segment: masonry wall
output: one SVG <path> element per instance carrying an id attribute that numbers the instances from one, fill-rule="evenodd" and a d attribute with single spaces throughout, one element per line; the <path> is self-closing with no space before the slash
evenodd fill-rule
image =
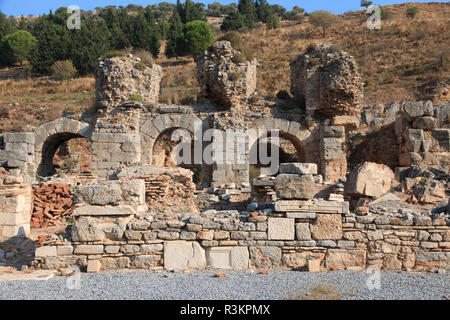
<path id="1" fill-rule="evenodd" d="M 8 239 L 14 237 L 25 237 L 29 235 L 30 231 L 31 208 L 32 198 L 32 190 L 31 185 L 23 184 L 23 177 L 18 175 L 4 174 L 0 174 L 0 225 L 1 229 L 0 239 Z"/>
<path id="2" fill-rule="evenodd" d="M 362 270 L 374 265 L 384 270 L 427 270 L 448 269 L 450 265 L 450 231 L 448 218 L 432 218 L 403 219 L 381 215 L 356 216 L 348 211 L 348 202 L 318 201 L 306 201 L 296 204 L 300 211 L 277 212 L 269 209 L 266 213 L 241 215 L 236 211 L 207 211 L 200 214 L 175 214 L 171 216 L 154 213 L 143 218 L 127 217 L 127 223 L 117 221 L 118 217 L 110 217 L 110 221 L 102 220 L 109 227 L 97 232 L 100 237 L 92 238 L 92 232 L 85 233 L 81 230 L 92 230 L 96 222 L 94 217 L 76 221 L 77 235 L 72 241 L 49 243 L 37 249 L 35 263 L 45 268 L 53 268 L 77 264 L 87 267 L 89 271 L 130 267 L 145 268 L 185 269 L 210 267 L 240 269 L 254 268 L 263 269 L 288 269 L 317 271 L 347 269 L 352 270 Z M 125 226 L 113 235 L 104 232 L 115 224 Z M 288 210 L 285 202 L 276 204 L 275 210 Z"/>

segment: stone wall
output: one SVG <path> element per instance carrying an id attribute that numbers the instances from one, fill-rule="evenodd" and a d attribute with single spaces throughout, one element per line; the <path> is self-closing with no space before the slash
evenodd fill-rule
<path id="1" fill-rule="evenodd" d="M 141 179 L 145 181 L 145 200 L 150 210 L 157 212 L 163 212 L 167 213 L 185 210 L 190 212 L 197 211 L 194 201 L 194 197 L 195 185 L 192 181 L 193 172 L 187 169 L 179 168 L 149 167 L 129 167 L 118 173 L 118 178 L 122 181 L 126 181 L 132 179 Z"/>
<path id="2" fill-rule="evenodd" d="M 275 210 L 266 209 L 256 213 L 240 214 L 236 211 L 221 211 L 209 210 L 199 214 L 183 213 L 168 215 L 153 213 L 141 218 L 129 216 L 111 217 L 100 224 L 97 217 L 82 217 L 75 222 L 76 237 L 68 235 L 65 242 L 49 243 L 36 250 L 36 263 L 45 268 L 54 268 L 77 264 L 95 272 L 101 269 L 132 268 L 162 268 L 170 270 L 213 267 L 218 268 L 245 269 L 249 268 L 266 269 L 288 269 L 317 271 L 347 269 L 352 270 L 362 270 L 374 264 L 385 270 L 427 270 L 448 269 L 450 265 L 450 234 L 448 218 L 417 217 L 413 218 L 390 217 L 374 213 L 367 216 L 358 216 L 349 212 L 347 202 L 316 200 L 281 200 L 275 203 Z M 94 238 L 91 230 L 96 230 Z"/>
<path id="3" fill-rule="evenodd" d="M 2 241 L 14 237 L 25 237 L 29 236 L 30 230 L 31 211 L 32 199 L 32 190 L 31 185 L 23 184 L 24 180 L 22 175 L 12 174 L 5 174 L 0 172 L 0 226 L 2 230 L 0 237 Z"/>

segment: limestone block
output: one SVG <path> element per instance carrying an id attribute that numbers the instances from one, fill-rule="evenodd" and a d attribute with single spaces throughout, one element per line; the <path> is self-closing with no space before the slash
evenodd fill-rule
<path id="1" fill-rule="evenodd" d="M 281 163 L 280 166 L 279 172 L 282 174 L 297 174 L 302 175 L 313 174 L 313 175 L 317 174 L 318 170 L 317 169 L 317 164 L 313 163 Z"/>
<path id="2" fill-rule="evenodd" d="M 315 184 L 313 176 L 310 174 L 306 175 L 286 174 L 280 174 L 276 177 L 275 184 L 275 189 L 279 198 L 284 199 L 310 199 L 314 197 L 315 191 Z"/>
<path id="3" fill-rule="evenodd" d="M 405 113 L 406 117 L 410 120 L 411 120 L 415 118 L 420 117 L 424 115 L 424 105 L 423 101 L 413 102 L 406 102 L 406 101 L 402 103 L 402 108 Z"/>
<path id="4" fill-rule="evenodd" d="M 294 240 L 295 230 L 295 220 L 288 218 L 268 218 L 268 240 Z"/>
<path id="5" fill-rule="evenodd" d="M 73 246 L 69 245 L 64 245 L 66 246 L 58 246 L 57 249 L 57 255 L 59 256 L 72 255 L 73 251 Z"/>
<path id="6" fill-rule="evenodd" d="M 206 260 L 205 251 L 197 242 L 193 242 L 183 241 L 166 241 L 164 245 L 164 268 L 168 270 L 172 270 L 192 268 L 202 268 L 206 267 Z"/>
<path id="7" fill-rule="evenodd" d="M 36 248 L 35 252 L 35 256 L 38 257 L 52 257 L 57 256 L 57 247 L 55 246 L 44 246 Z"/>
<path id="8" fill-rule="evenodd" d="M 332 125 L 335 126 L 342 126 L 344 127 L 346 132 L 348 132 L 354 130 L 358 128 L 360 124 L 360 120 L 358 117 L 352 116 L 334 116 L 332 120 Z"/>
<path id="9" fill-rule="evenodd" d="M 309 223 L 298 223 L 295 225 L 296 231 L 296 236 L 297 240 L 302 240 L 304 241 L 311 240 L 311 233 L 309 225 Z"/>
<path id="10" fill-rule="evenodd" d="M 325 255 L 325 253 L 313 252 L 304 252 L 296 253 L 298 252 L 294 253 L 289 253 L 283 254 L 283 266 L 288 267 L 286 268 L 301 270 L 305 270 L 308 266 L 309 261 L 319 261 L 320 266 L 320 262 L 324 259 Z"/>
<path id="11" fill-rule="evenodd" d="M 395 178 L 395 174 L 387 165 L 365 162 L 365 163 L 355 168 L 349 176 L 346 193 L 352 195 L 361 195 L 374 197 L 378 197 L 390 191 L 391 185 Z"/>
<path id="12" fill-rule="evenodd" d="M 102 245 L 76 245 L 74 251 L 75 254 L 80 254 L 93 255 L 102 254 L 104 250 L 104 246 Z"/>
<path id="13" fill-rule="evenodd" d="M 249 249 L 250 257 L 252 265 L 260 269 L 268 269 L 275 268 L 279 267 L 281 263 L 281 259 L 282 255 L 281 248 L 273 246 L 250 246 Z"/>
<path id="14" fill-rule="evenodd" d="M 206 258 L 208 267 L 218 268 L 223 269 L 247 269 L 249 264 L 249 252 L 247 247 L 211 247 L 206 249 Z"/>
<path id="15" fill-rule="evenodd" d="M 100 260 L 89 260 L 88 263 L 87 268 L 87 272 L 90 273 L 96 273 L 100 272 L 102 265 Z"/>
<path id="16" fill-rule="evenodd" d="M 325 258 L 325 267 L 329 269 L 336 270 L 352 267 L 365 267 L 366 261 L 366 251 L 361 249 L 350 250 L 348 249 L 329 249 Z"/>
<path id="17" fill-rule="evenodd" d="M 342 218 L 341 214 L 318 214 L 314 222 L 310 226 L 312 238 L 315 240 L 338 240 L 342 239 L 343 235 L 342 226 Z"/>

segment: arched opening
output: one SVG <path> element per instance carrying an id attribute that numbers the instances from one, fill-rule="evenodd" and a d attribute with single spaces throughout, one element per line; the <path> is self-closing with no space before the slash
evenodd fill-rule
<path id="1" fill-rule="evenodd" d="M 162 167 L 168 167 L 172 168 L 179 167 L 193 171 L 193 182 L 198 186 L 204 182 L 204 167 L 200 164 L 195 164 L 193 160 L 194 158 L 194 150 L 195 146 L 192 132 L 182 128 L 178 128 L 169 128 L 162 131 L 155 140 L 153 146 L 151 155 L 152 157 L 152 165 Z M 186 138 L 190 140 L 190 157 L 188 154 L 184 154 L 184 150 L 187 150 L 188 147 L 184 148 L 180 148 L 180 150 L 176 150 L 176 146 L 183 142 L 181 135 L 174 140 L 173 135 L 177 129 L 181 129 L 187 135 Z M 178 164 L 175 160 L 176 152 L 178 152 L 178 156 L 183 158 L 187 157 L 187 161 Z"/>
<path id="2" fill-rule="evenodd" d="M 306 150 L 303 144 L 297 137 L 282 131 L 279 131 L 278 144 L 278 163 L 286 163 L 303 162 L 307 162 L 307 155 Z M 263 164 L 260 158 L 260 150 L 265 142 L 266 145 L 267 157 L 271 157 L 272 144 L 274 144 L 274 139 L 270 137 L 266 139 L 258 138 L 252 146 L 250 153 L 254 152 L 255 155 L 257 155 L 256 159 L 256 163 L 250 163 L 250 175 L 250 182 L 255 178 L 260 175 L 260 169 L 264 167 L 269 167 L 269 164 Z"/>
<path id="3" fill-rule="evenodd" d="M 55 134 L 47 138 L 42 147 L 42 157 L 37 172 L 40 177 L 47 177 L 56 174 L 72 174 L 76 175 L 83 174 L 92 174 L 91 159 L 92 149 L 91 142 L 81 135 L 79 134 L 67 132 Z"/>

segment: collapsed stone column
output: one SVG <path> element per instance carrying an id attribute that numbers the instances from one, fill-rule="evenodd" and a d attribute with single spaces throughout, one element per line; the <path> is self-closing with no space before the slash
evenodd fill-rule
<path id="1" fill-rule="evenodd" d="M 210 50 L 206 50 L 204 54 L 200 56 L 196 59 L 197 66 L 196 73 L 198 83 L 201 88 L 200 96 L 213 100 L 228 109 L 235 105 L 243 104 L 256 90 L 256 72 L 257 60 L 247 61 L 243 54 L 232 47 L 230 41 L 216 41 Z"/>
<path id="2" fill-rule="evenodd" d="M 323 45 L 318 46 L 310 46 L 305 54 L 299 55 L 296 60 L 291 62 L 291 92 L 297 100 L 305 101 L 306 110 L 310 113 L 318 114 L 326 116 L 330 118 L 337 115 L 344 115 L 360 117 L 362 97 L 362 82 L 355 62 L 352 57 L 345 52 L 337 50 L 331 46 Z"/>
<path id="3" fill-rule="evenodd" d="M 146 105 L 156 105 L 159 99 L 162 74 L 162 68 L 156 64 L 149 65 L 142 62 L 140 58 L 134 56 L 130 54 L 125 57 L 114 57 L 100 61 L 96 71 L 96 92 L 97 106 L 101 109 L 107 109 L 116 107 L 122 105 L 124 102 L 132 100 L 141 102 Z"/>

